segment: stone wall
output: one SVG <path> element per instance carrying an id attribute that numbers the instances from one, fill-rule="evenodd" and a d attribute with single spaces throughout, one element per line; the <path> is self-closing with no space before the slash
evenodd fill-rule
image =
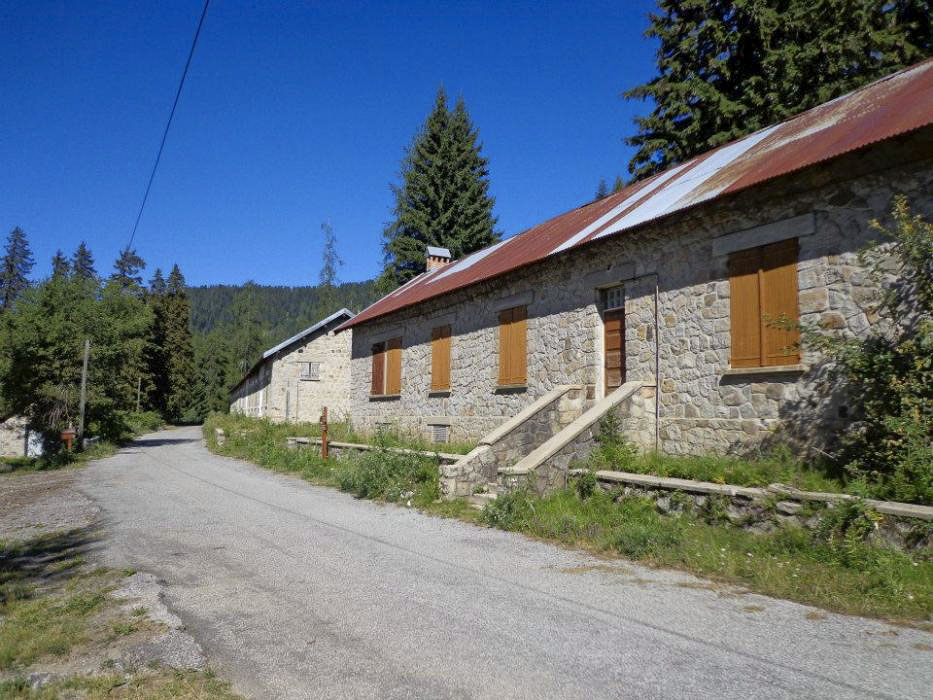
<path id="1" fill-rule="evenodd" d="M 28 433 L 25 419 L 14 417 L 0 424 L 0 457 L 21 457 L 26 455 L 27 451 L 27 443 Z"/>
<path id="2" fill-rule="evenodd" d="M 352 348 L 351 409 L 355 426 L 368 431 L 380 423 L 394 423 L 399 429 L 421 432 L 441 416 L 450 420 L 450 439 L 477 439 L 559 384 L 583 384 L 597 400 L 602 392 L 602 321 L 599 304 L 600 288 L 624 284 L 626 323 L 626 378 L 657 387 L 659 449 L 678 454 L 744 449 L 767 439 L 780 426 L 803 438 L 834 434 L 844 421 L 839 392 L 817 390 L 816 381 L 825 370 L 816 356 L 804 355 L 801 366 L 750 373 L 730 369 L 730 288 L 727 268 L 728 252 L 794 237 L 799 238 L 798 287 L 800 316 L 804 323 L 820 322 L 845 334 L 863 333 L 869 326 L 868 298 L 872 291 L 857 260 L 857 251 L 875 236 L 868 223 L 874 217 L 886 222 L 894 194 L 906 193 L 916 213 L 933 215 L 933 143 L 928 129 L 772 182 L 623 234 L 606 238 L 505 275 L 354 327 Z M 527 304 L 528 386 L 505 390 L 497 388 L 498 311 Z M 369 397 L 371 345 L 394 336 L 403 337 L 402 396 L 376 399 Z M 452 325 L 451 391 L 430 392 L 430 340 L 432 327 Z"/>
<path id="3" fill-rule="evenodd" d="M 323 329 L 284 348 L 266 360 L 232 397 L 231 410 L 258 417 L 265 417 L 274 421 L 315 422 L 319 420 L 323 407 L 327 405 L 330 421 L 346 421 L 349 415 L 350 355 L 352 331 L 336 334 L 331 330 Z M 316 362 L 320 364 L 319 379 L 310 379 L 301 377 L 304 363 Z"/>
<path id="4" fill-rule="evenodd" d="M 806 492 L 776 484 L 766 488 L 743 487 L 682 479 L 609 471 L 597 471 L 597 481 L 603 489 L 617 493 L 621 497 L 634 496 L 651 498 L 660 512 L 666 514 L 689 512 L 703 515 L 707 520 L 761 533 L 770 532 L 782 527 L 819 528 L 826 512 L 852 497 L 841 494 Z M 865 503 L 877 513 L 875 530 L 871 538 L 877 544 L 903 550 L 929 549 L 933 543 L 933 507 L 912 504 L 869 500 Z M 583 474 L 581 469 L 573 475 Z"/>

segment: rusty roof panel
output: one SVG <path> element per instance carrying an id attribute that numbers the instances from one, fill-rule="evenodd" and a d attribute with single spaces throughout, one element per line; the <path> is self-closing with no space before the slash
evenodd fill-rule
<path id="1" fill-rule="evenodd" d="M 731 142 L 609 196 L 556 217 L 437 270 L 425 273 L 378 301 L 341 326 L 341 330 L 497 276 L 602 237 L 613 235 L 703 202 L 707 202 L 886 139 L 933 123 L 933 59 L 929 59 L 780 123 Z"/>

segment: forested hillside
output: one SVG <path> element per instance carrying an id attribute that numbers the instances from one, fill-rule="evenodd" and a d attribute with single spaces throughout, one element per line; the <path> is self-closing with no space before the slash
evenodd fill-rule
<path id="1" fill-rule="evenodd" d="M 217 327 L 234 322 L 234 300 L 238 293 L 247 288 L 251 288 L 250 302 L 258 311 L 264 334 L 280 340 L 290 336 L 344 306 L 357 313 L 378 298 L 375 280 L 368 281 L 339 284 L 330 292 L 319 286 L 267 286 L 250 283 L 246 285 L 217 285 L 189 287 L 188 294 L 191 305 L 191 328 L 195 334 L 208 333 Z"/>

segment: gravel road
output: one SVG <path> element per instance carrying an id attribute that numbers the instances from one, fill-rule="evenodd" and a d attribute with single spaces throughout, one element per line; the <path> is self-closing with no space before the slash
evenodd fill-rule
<path id="1" fill-rule="evenodd" d="M 233 681 L 238 690 L 257 698 L 801 698 L 929 698 L 933 680 L 933 634 L 859 618 L 817 613 L 813 608 L 724 588 L 680 573 L 647 569 L 625 561 L 606 560 L 536 542 L 522 536 L 431 517 L 410 510 L 363 501 L 207 452 L 196 427 L 154 433 L 79 473 L 79 489 L 101 506 L 109 535 L 105 555 L 113 566 L 135 566 L 164 578 L 167 602 L 206 651 L 210 663 Z"/>

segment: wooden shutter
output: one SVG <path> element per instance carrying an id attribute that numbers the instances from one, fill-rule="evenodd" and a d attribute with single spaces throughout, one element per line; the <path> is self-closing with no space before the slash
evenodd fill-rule
<path id="1" fill-rule="evenodd" d="M 759 276 L 761 250 L 757 248 L 731 254 L 729 258 L 731 322 L 731 367 L 753 367 L 761 365 L 761 326 Z"/>
<path id="2" fill-rule="evenodd" d="M 446 390 L 450 388 L 451 326 L 447 325 L 432 329 L 431 348 L 432 367 L 431 384 L 431 390 Z"/>
<path id="3" fill-rule="evenodd" d="M 512 309 L 509 309 L 499 312 L 499 377 L 498 382 L 501 386 L 510 384 L 511 373 L 510 362 L 510 348 L 511 344 L 510 339 L 511 331 Z"/>
<path id="4" fill-rule="evenodd" d="M 386 370 L 385 393 L 389 395 L 397 395 L 401 393 L 401 350 L 402 338 L 398 337 L 387 340 L 386 349 Z"/>
<path id="5" fill-rule="evenodd" d="M 789 330 L 773 326 L 774 322 L 784 317 L 795 324 L 798 319 L 797 268 L 798 251 L 797 238 L 765 246 L 761 250 L 760 295 L 761 303 L 761 335 L 762 341 L 761 362 L 762 366 L 770 366 L 792 364 L 799 362 L 799 351 L 797 347 L 799 332 L 796 328 Z"/>
<path id="6" fill-rule="evenodd" d="M 499 316 L 499 385 L 522 385 L 526 383 L 527 343 L 526 335 L 527 329 L 527 308 L 522 306 L 502 311 Z"/>
<path id="7" fill-rule="evenodd" d="M 510 363 L 511 379 L 510 383 L 516 385 L 525 385 L 526 379 L 527 345 L 526 330 L 527 310 L 525 306 L 512 308 L 512 326 L 510 334 L 510 348 L 511 352 Z"/>
<path id="8" fill-rule="evenodd" d="M 385 384 L 384 380 L 385 372 L 385 362 L 384 343 L 379 342 L 372 346 L 372 362 L 371 385 L 371 395 L 381 395 L 385 393 Z"/>

